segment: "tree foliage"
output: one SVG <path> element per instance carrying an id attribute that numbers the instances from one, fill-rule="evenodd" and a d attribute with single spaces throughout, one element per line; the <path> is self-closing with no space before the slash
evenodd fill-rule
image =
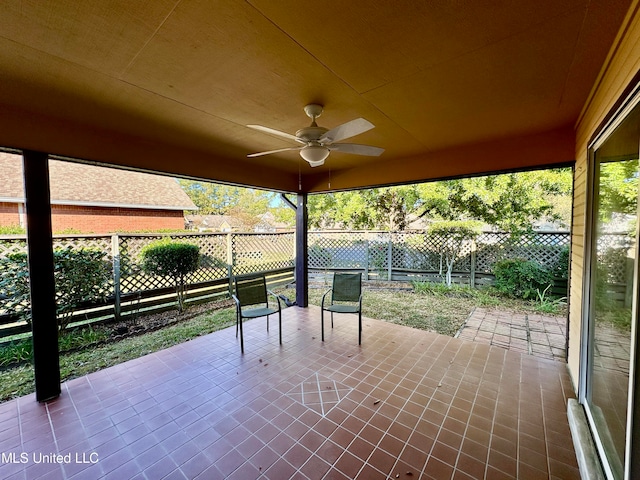
<path id="1" fill-rule="evenodd" d="M 553 196 L 569 195 L 571 191 L 571 182 L 570 169 L 514 173 L 452 180 L 419 185 L 420 204 L 418 208 L 420 216 L 440 218 L 447 220 L 477 220 L 512 233 L 531 230 L 533 221 L 544 219 L 558 221 L 559 215 L 554 210 Z"/>
<path id="2" fill-rule="evenodd" d="M 272 192 L 213 183 L 180 179 L 180 184 L 183 189 L 196 205 L 199 208 L 198 213 L 205 215 L 210 214 L 228 214 L 232 212 L 242 212 L 248 215 L 254 216 L 264 213 L 268 210 L 270 202 L 276 194 Z"/>
<path id="3" fill-rule="evenodd" d="M 422 217 L 430 221 L 444 220 L 451 221 L 476 220 L 512 232 L 530 231 L 533 222 L 537 220 L 557 220 L 561 216 L 555 208 L 558 198 L 570 198 L 572 183 L 572 171 L 568 168 L 525 172 L 432 182 L 422 184 L 380 188 L 348 192 L 342 192 L 311 196 L 309 200 L 309 221 L 311 228 L 336 227 L 358 229 L 402 230 L 406 228 L 412 218 Z"/>
<path id="4" fill-rule="evenodd" d="M 414 205 L 417 200 L 417 188 L 414 184 L 407 186 L 376 188 L 358 191 L 340 192 L 311 196 L 308 203 L 309 213 L 309 224 L 311 228 L 338 227 L 353 229 L 404 230 L 407 226 L 409 214 L 413 212 Z"/>
<path id="5" fill-rule="evenodd" d="M 599 212 L 601 221 L 606 222 L 611 221 L 615 213 L 636 215 L 638 192 L 638 160 L 620 161 L 600 164 L 600 199 Z"/>

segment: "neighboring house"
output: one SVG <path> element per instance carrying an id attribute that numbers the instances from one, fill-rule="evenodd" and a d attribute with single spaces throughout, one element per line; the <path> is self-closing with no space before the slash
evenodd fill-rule
<path id="1" fill-rule="evenodd" d="M 230 215 L 186 215 L 185 217 L 187 228 L 204 232 L 208 231 L 213 232 L 243 232 L 272 233 L 284 231 L 291 231 L 294 229 L 290 226 L 276 221 L 272 213 L 268 212 L 257 216 L 257 221 L 248 223 L 248 221 L 236 216 Z"/>
<path id="2" fill-rule="evenodd" d="M 70 230 L 86 233 L 103 233 L 184 228 L 184 210 L 198 209 L 175 180 L 169 177 L 119 169 L 55 160 L 50 160 L 49 164 L 52 213 L 52 228 L 54 232 Z M 24 203 L 23 177 L 21 156 L 4 153 L 0 154 L 0 226 L 18 225 L 25 226 L 26 217 Z"/>
<path id="3" fill-rule="evenodd" d="M 185 219 L 186 219 L 187 228 L 203 232 L 209 231 L 212 232 L 228 232 L 249 231 L 251 228 L 244 223 L 241 219 L 228 215 L 186 215 Z"/>
<path id="4" fill-rule="evenodd" d="M 259 221 L 254 227 L 255 232 L 263 233 L 267 233 L 288 232 L 294 230 L 294 226 L 292 226 L 283 222 L 276 221 L 274 214 L 270 212 L 263 213 L 265 214 L 258 215 Z"/>

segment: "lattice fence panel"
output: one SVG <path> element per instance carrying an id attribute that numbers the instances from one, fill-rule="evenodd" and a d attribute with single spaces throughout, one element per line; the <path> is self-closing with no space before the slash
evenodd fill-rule
<path id="1" fill-rule="evenodd" d="M 392 268 L 431 271 L 439 271 L 440 259 L 440 255 L 436 245 L 434 245 L 433 239 L 426 234 L 421 232 L 397 232 L 392 234 L 394 248 L 393 251 Z"/>
<path id="2" fill-rule="evenodd" d="M 536 232 L 522 235 L 513 239 L 510 234 L 502 232 L 485 232 L 476 239 L 477 248 L 476 261 L 476 272 L 491 273 L 494 264 L 501 260 L 511 258 L 520 258 L 537 262 L 550 269 L 555 267 L 561 256 L 563 250 L 569 245 L 570 239 L 569 232 Z"/>
<path id="3" fill-rule="evenodd" d="M 634 238 L 624 233 L 613 233 L 609 234 L 601 234 L 598 239 L 597 246 L 598 268 L 600 274 L 603 275 L 608 283 L 617 283 L 624 284 L 627 280 L 627 273 L 629 258 L 634 255 L 628 251 L 634 246 Z"/>
<path id="4" fill-rule="evenodd" d="M 154 236 L 150 235 L 143 236 L 119 236 L 120 274 L 120 289 L 122 294 L 173 286 L 171 279 L 163 277 L 148 275 L 141 271 L 139 261 L 140 253 L 146 244 L 162 239 L 161 235 Z"/>
<path id="5" fill-rule="evenodd" d="M 186 277 L 186 284 L 192 284 L 221 279 L 228 276 L 227 253 L 227 234 L 179 234 L 175 235 L 169 235 L 119 236 L 119 243 L 121 266 L 121 293 L 128 293 L 174 286 L 174 280 L 170 277 L 148 275 L 141 271 L 140 264 L 140 253 L 145 246 L 153 242 L 167 237 L 174 241 L 192 244 L 199 246 L 201 255 L 200 268 Z"/>
<path id="6" fill-rule="evenodd" d="M 441 267 L 441 255 L 446 246 L 447 238 L 442 236 L 430 235 L 423 232 L 396 232 L 392 234 L 394 248 L 393 257 L 393 268 L 427 271 L 430 272 L 439 272 Z M 454 262 L 453 271 L 470 271 L 470 260 L 471 242 L 464 242 Z M 443 262 L 443 271 L 447 269 Z"/>
<path id="7" fill-rule="evenodd" d="M 105 253 L 105 259 L 112 267 L 112 258 L 111 236 L 83 236 L 53 236 L 53 250 L 70 248 L 74 250 L 78 250 L 88 248 L 94 249 Z M 27 246 L 26 237 L 0 238 L 0 258 L 6 258 L 12 254 L 23 253 L 27 253 Z M 113 275 L 111 275 L 108 288 L 107 294 L 114 295 Z M 7 313 L 2 302 L 0 300 L 0 314 Z"/>
<path id="8" fill-rule="evenodd" d="M 21 253 L 26 253 L 27 249 L 26 240 L 25 238 L 7 238 L 0 240 L 0 258 L 6 258 L 12 254 Z"/>
<path id="9" fill-rule="evenodd" d="M 281 234 L 233 234 L 232 239 L 233 265 L 233 275 L 239 275 L 263 271 L 290 268 L 294 266 L 294 234 L 290 233 L 283 233 Z"/>
<path id="10" fill-rule="evenodd" d="M 342 268 L 365 269 L 372 262 L 386 262 L 386 248 L 382 254 L 382 244 L 386 245 L 388 241 L 383 234 L 372 232 L 310 232 L 308 236 L 308 259 L 310 268 Z M 374 251 L 373 258 L 369 258 L 368 253 L 372 248 Z"/>

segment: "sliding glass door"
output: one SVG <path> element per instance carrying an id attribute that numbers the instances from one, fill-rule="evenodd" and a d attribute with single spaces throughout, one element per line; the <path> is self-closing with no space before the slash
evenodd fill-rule
<path id="1" fill-rule="evenodd" d="M 593 147 L 592 182 L 593 190 L 590 226 L 589 285 L 586 294 L 587 330 L 582 342 L 585 347 L 586 373 L 583 377 L 587 382 L 583 391 L 586 410 L 606 474 L 611 479 L 624 479 L 629 444 L 628 435 L 630 396 L 630 376 L 633 372 L 633 338 L 637 321 L 638 297 L 636 287 L 638 244 L 638 187 L 640 128 L 640 105 L 627 109 Z"/>

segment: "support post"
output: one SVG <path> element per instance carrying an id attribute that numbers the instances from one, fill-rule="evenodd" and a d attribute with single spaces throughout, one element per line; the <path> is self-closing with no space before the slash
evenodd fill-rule
<path id="1" fill-rule="evenodd" d="M 53 245 L 52 233 L 48 157 L 46 153 L 34 151 L 23 151 L 23 167 L 25 200 L 27 220 L 27 243 L 32 315 L 32 334 L 36 397 L 37 401 L 44 402 L 58 397 L 61 392 L 58 341 L 58 328 L 56 314 Z"/>
<path id="2" fill-rule="evenodd" d="M 295 262 L 296 304 L 301 307 L 308 307 L 308 240 L 307 193 L 301 193 L 297 195 L 295 245 L 296 249 Z"/>

